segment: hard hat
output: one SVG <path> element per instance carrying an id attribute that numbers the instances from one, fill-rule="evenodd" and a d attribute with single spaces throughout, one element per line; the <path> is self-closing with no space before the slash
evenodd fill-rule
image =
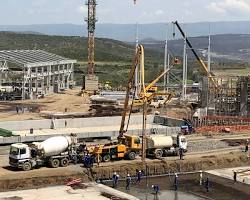
<path id="1" fill-rule="evenodd" d="M 131 174 L 127 174 L 128 178 L 130 175 Z"/>
<path id="2" fill-rule="evenodd" d="M 114 172 L 114 176 L 115 175 L 118 173 Z"/>
<path id="3" fill-rule="evenodd" d="M 152 185 L 152 188 L 154 188 L 154 185 Z"/>

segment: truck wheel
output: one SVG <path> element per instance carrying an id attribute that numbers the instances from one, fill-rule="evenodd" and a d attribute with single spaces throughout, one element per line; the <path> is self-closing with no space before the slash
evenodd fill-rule
<path id="1" fill-rule="evenodd" d="M 110 155 L 108 154 L 107 154 L 103 156 L 103 162 L 109 162 L 111 159 Z"/>
<path id="2" fill-rule="evenodd" d="M 64 167 L 68 166 L 69 162 L 70 161 L 66 158 L 62 158 L 64 159 L 61 159 L 60 164 L 63 168 Z"/>
<path id="3" fill-rule="evenodd" d="M 129 160 L 134 160 L 136 156 L 135 152 L 129 152 L 128 156 Z"/>
<path id="4" fill-rule="evenodd" d="M 23 162 L 22 168 L 24 171 L 28 171 L 31 170 L 31 166 L 32 168 L 31 163 L 27 162 L 25 162 L 24 164 Z"/>
<path id="5" fill-rule="evenodd" d="M 163 152 L 161 149 L 157 149 L 156 151 L 155 149 L 155 158 L 159 159 L 162 158 Z"/>
<path id="6" fill-rule="evenodd" d="M 51 163 L 51 167 L 56 168 L 58 168 L 60 164 L 59 160 L 57 159 L 53 159 L 52 161 L 51 159 L 50 165 Z"/>

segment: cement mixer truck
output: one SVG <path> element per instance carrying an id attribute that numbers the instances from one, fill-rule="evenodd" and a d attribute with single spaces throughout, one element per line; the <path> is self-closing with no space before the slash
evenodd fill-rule
<path id="1" fill-rule="evenodd" d="M 29 145 L 21 143 L 12 144 L 10 148 L 9 161 L 10 166 L 14 168 L 19 168 L 25 171 L 28 171 L 35 168 L 42 166 L 49 166 L 53 168 L 62 167 L 66 167 L 72 159 L 73 156 L 76 156 L 76 149 L 75 147 L 77 143 L 77 138 L 74 136 L 55 136 L 48 139 L 40 143 L 36 142 Z"/>
<path id="2" fill-rule="evenodd" d="M 151 135 L 146 138 L 146 153 L 147 157 L 151 157 L 159 159 L 160 158 L 164 156 L 173 155 L 178 155 L 180 147 L 181 148 L 182 148 L 185 153 L 187 150 L 187 141 L 185 137 L 186 136 L 180 135 L 171 136 L 161 135 Z"/>

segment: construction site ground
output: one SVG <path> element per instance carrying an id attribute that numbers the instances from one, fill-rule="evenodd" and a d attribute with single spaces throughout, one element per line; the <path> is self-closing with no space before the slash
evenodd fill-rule
<path id="1" fill-rule="evenodd" d="M 44 98 L 32 100 L 8 101 L 1 101 L 0 106 L 0 121 L 16 121 L 36 119 L 43 119 L 44 117 L 48 117 L 52 114 L 68 114 L 72 113 L 72 115 L 77 114 L 81 114 L 81 116 L 94 116 L 96 111 L 90 109 L 91 104 L 89 96 L 86 94 L 82 97 L 80 95 L 81 87 L 76 87 L 76 88 L 64 91 L 63 93 L 55 93 L 45 96 Z M 173 101 L 167 106 L 156 109 L 152 108 L 151 112 L 157 111 L 164 115 L 169 117 L 182 119 L 183 118 L 189 118 L 191 115 L 191 109 L 184 104 L 177 101 Z M 17 105 L 19 108 L 19 114 L 17 114 L 16 109 Z M 23 113 L 21 109 L 24 109 Z M 96 115 L 99 116 L 97 112 Z M 67 113 L 64 111 L 67 110 Z"/>
<path id="2" fill-rule="evenodd" d="M 83 97 L 79 95 L 81 88 L 78 87 L 73 89 L 65 91 L 64 93 L 54 93 L 47 96 L 43 98 L 35 100 L 13 101 L 5 101 L 0 103 L 0 121 L 14 121 L 36 119 L 43 119 L 43 112 L 59 113 L 57 112 L 64 113 L 67 109 L 67 112 L 89 114 L 89 108 L 90 104 L 89 97 L 86 95 Z M 24 114 L 20 109 L 17 115 L 16 109 L 17 105 L 20 108 L 24 108 Z"/>

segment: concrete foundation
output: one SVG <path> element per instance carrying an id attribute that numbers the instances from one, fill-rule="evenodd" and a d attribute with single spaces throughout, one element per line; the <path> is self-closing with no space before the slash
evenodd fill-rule
<path id="1" fill-rule="evenodd" d="M 237 182 L 245 183 L 246 184 L 250 185 L 250 166 L 247 167 L 230 168 L 214 170 L 211 170 L 207 171 L 207 173 L 222 177 L 228 179 L 233 180 L 233 172 L 236 171 L 237 173 Z"/>
<path id="2" fill-rule="evenodd" d="M 118 191 L 106 186 L 93 183 L 86 183 L 82 185 L 77 189 L 73 189 L 72 187 L 66 186 L 60 186 L 44 188 L 27 190 L 23 190 L 11 192 L 4 192 L 0 193 L 0 200 L 8 199 L 12 199 L 33 200 L 33 199 L 40 200 L 56 200 L 60 199 L 61 200 L 65 199 L 78 200 L 86 199 L 105 200 L 111 199 L 134 200 L 138 200 L 138 199 L 128 194 Z"/>

